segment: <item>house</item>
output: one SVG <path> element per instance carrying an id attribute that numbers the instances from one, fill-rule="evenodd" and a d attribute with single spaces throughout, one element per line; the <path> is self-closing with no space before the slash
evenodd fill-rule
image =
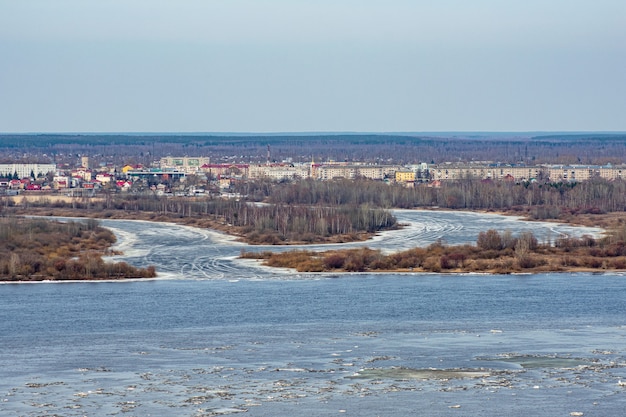
<path id="1" fill-rule="evenodd" d="M 120 191 L 128 191 L 130 190 L 132 186 L 132 182 L 131 182 L 128 180 L 119 180 L 115 182 L 116 186 L 122 190 Z"/>
<path id="2" fill-rule="evenodd" d="M 71 185 L 70 178 L 66 176 L 55 176 L 53 180 L 54 184 L 55 184 L 57 189 L 61 189 L 70 188 Z"/>
<path id="3" fill-rule="evenodd" d="M 71 176 L 75 178 L 80 178 L 85 181 L 91 181 L 92 179 L 92 172 L 84 167 L 80 167 L 71 171 Z"/>
<path id="4" fill-rule="evenodd" d="M 113 177 L 111 174 L 107 173 L 98 173 L 96 176 L 96 181 L 97 181 L 104 185 L 111 183 Z"/>
<path id="5" fill-rule="evenodd" d="M 220 177 L 219 180 L 219 188 L 222 189 L 226 189 L 230 188 L 231 184 L 231 178 L 229 177 Z"/>
<path id="6" fill-rule="evenodd" d="M 81 188 L 86 189 L 96 189 L 100 188 L 100 184 L 98 182 L 94 181 L 86 181 L 81 184 Z"/>

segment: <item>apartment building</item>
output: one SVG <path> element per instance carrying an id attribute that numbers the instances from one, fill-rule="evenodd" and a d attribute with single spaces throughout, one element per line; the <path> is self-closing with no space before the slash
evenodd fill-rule
<path id="1" fill-rule="evenodd" d="M 624 175 L 626 175 L 626 166 L 614 166 L 608 165 L 606 166 L 602 166 L 598 168 L 598 172 L 599 176 L 608 180 L 615 180 L 624 178 Z"/>
<path id="2" fill-rule="evenodd" d="M 395 172 L 395 181 L 398 182 L 414 182 L 416 177 L 415 175 L 415 171 L 401 170 Z"/>
<path id="3" fill-rule="evenodd" d="M 597 167 L 591 166 L 550 166 L 548 169 L 548 174 L 551 181 L 585 181 L 595 176 Z"/>
<path id="4" fill-rule="evenodd" d="M 292 179 L 296 178 L 305 179 L 310 177 L 310 166 L 303 164 L 299 165 L 274 164 L 264 165 L 257 164 L 248 166 L 248 176 L 250 179 L 265 178 L 269 178 L 275 180 Z"/>
<path id="5" fill-rule="evenodd" d="M 469 178 L 478 179 L 491 179 L 495 175 L 493 170 L 483 166 L 465 166 L 443 165 L 440 165 L 429 168 L 431 179 L 439 181 L 444 180 L 456 180 Z"/>
<path id="6" fill-rule="evenodd" d="M 14 163 L 12 164 L 0 164 L 0 177 L 4 177 L 13 176 L 16 172 L 19 178 L 23 178 L 30 177 L 32 173 L 37 177 L 44 175 L 46 175 L 51 172 L 56 172 L 56 164 L 22 163 Z"/>
<path id="7" fill-rule="evenodd" d="M 249 173 L 249 164 L 205 164 L 201 166 L 200 170 L 212 178 L 215 178 L 226 175 L 231 175 L 247 177 Z"/>
<path id="8" fill-rule="evenodd" d="M 491 164 L 487 165 L 460 165 L 444 164 L 429 168 L 429 172 L 432 180 L 449 180 L 473 178 L 474 179 L 484 179 L 501 180 L 510 179 L 518 181 L 526 181 L 538 178 L 543 168 L 539 166 L 498 165 Z"/>
<path id="9" fill-rule="evenodd" d="M 330 180 L 340 178 L 352 179 L 356 178 L 357 174 L 357 170 L 356 166 L 340 165 L 321 165 L 317 170 L 318 179 L 325 180 Z"/>
<path id="10" fill-rule="evenodd" d="M 401 167 L 388 165 L 362 165 L 352 164 L 348 165 L 330 164 L 323 164 L 316 166 L 314 178 L 322 180 L 330 180 L 340 178 L 353 179 L 359 177 L 377 180 L 382 180 L 387 177 L 395 177 L 395 172 L 401 170 Z"/>
<path id="11" fill-rule="evenodd" d="M 182 157 L 173 157 L 169 156 L 160 159 L 160 168 L 164 170 L 167 169 L 174 169 L 183 172 L 187 174 L 195 174 L 199 172 L 204 164 L 210 164 L 210 158 L 206 157 L 190 157 L 186 156 Z"/>

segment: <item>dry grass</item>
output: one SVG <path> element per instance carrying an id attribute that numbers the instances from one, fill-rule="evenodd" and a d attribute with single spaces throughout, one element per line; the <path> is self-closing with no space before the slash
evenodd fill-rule
<path id="1" fill-rule="evenodd" d="M 557 246 L 538 245 L 530 248 L 523 246 L 494 248 L 485 250 L 477 246 L 469 245 L 448 246 L 436 243 L 426 248 L 415 248 L 389 255 L 382 254 L 380 250 L 373 250 L 368 248 L 337 250 L 323 252 L 303 251 L 294 251 L 279 253 L 265 252 L 243 257 L 252 257 L 265 260 L 264 264 L 269 266 L 293 268 L 299 271 L 350 272 L 362 271 L 385 272 L 444 272 L 451 273 L 474 272 L 503 274 L 525 272 L 529 273 L 570 271 L 574 272 L 589 271 L 626 270 L 626 243 L 613 237 L 595 240 L 588 237 L 563 239 L 557 242 Z"/>

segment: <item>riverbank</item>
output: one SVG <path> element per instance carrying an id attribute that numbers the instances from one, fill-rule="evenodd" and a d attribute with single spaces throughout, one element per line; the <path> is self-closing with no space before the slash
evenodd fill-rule
<path id="1" fill-rule="evenodd" d="M 590 213 L 569 213 L 553 218 L 536 218 L 532 213 L 531 208 L 526 208 L 522 209 L 502 210 L 477 210 L 477 212 L 492 214 L 521 217 L 524 221 L 537 221 L 559 223 L 575 226 L 595 227 L 607 230 L 614 230 L 620 227 L 626 226 L 626 212 Z"/>
<path id="2" fill-rule="evenodd" d="M 242 251 L 239 258 L 260 260 L 267 267 L 290 268 L 300 272 L 324 272 L 329 273 L 364 272 L 403 273 L 407 272 L 508 274 L 514 273 L 571 272 L 591 272 L 622 271 L 626 270 L 626 245 L 624 229 L 613 231 L 607 236 L 598 238 L 586 235 L 580 237 L 562 236 L 551 242 L 539 243 L 536 237 L 530 232 L 524 232 L 514 235 L 509 231 L 499 232 L 492 229 L 478 233 L 476 244 L 447 245 L 440 240 L 425 247 L 417 247 L 397 252 L 385 253 L 380 249 L 360 248 L 322 251 L 300 250 L 277 253 L 271 251 L 255 252 Z"/>
<path id="3" fill-rule="evenodd" d="M 26 282 L 56 280 L 60 281 L 91 280 L 113 280 L 133 278 L 151 278 L 156 276 L 155 267 L 137 268 L 123 262 L 104 262 L 102 257 L 120 254 L 110 249 L 116 240 L 115 235 L 109 230 L 99 226 L 98 221 L 91 219 L 84 221 L 62 223 L 48 219 L 34 218 L 14 218 L 6 217 L 0 219 L 0 281 L 15 282 Z"/>

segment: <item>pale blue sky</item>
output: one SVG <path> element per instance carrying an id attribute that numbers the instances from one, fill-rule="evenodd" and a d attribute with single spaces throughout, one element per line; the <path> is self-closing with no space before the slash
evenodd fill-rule
<path id="1" fill-rule="evenodd" d="M 180 132 L 435 131 L 626 131 L 626 0 L 611 0 L 215 0 L 0 0 L 0 132 Z"/>

